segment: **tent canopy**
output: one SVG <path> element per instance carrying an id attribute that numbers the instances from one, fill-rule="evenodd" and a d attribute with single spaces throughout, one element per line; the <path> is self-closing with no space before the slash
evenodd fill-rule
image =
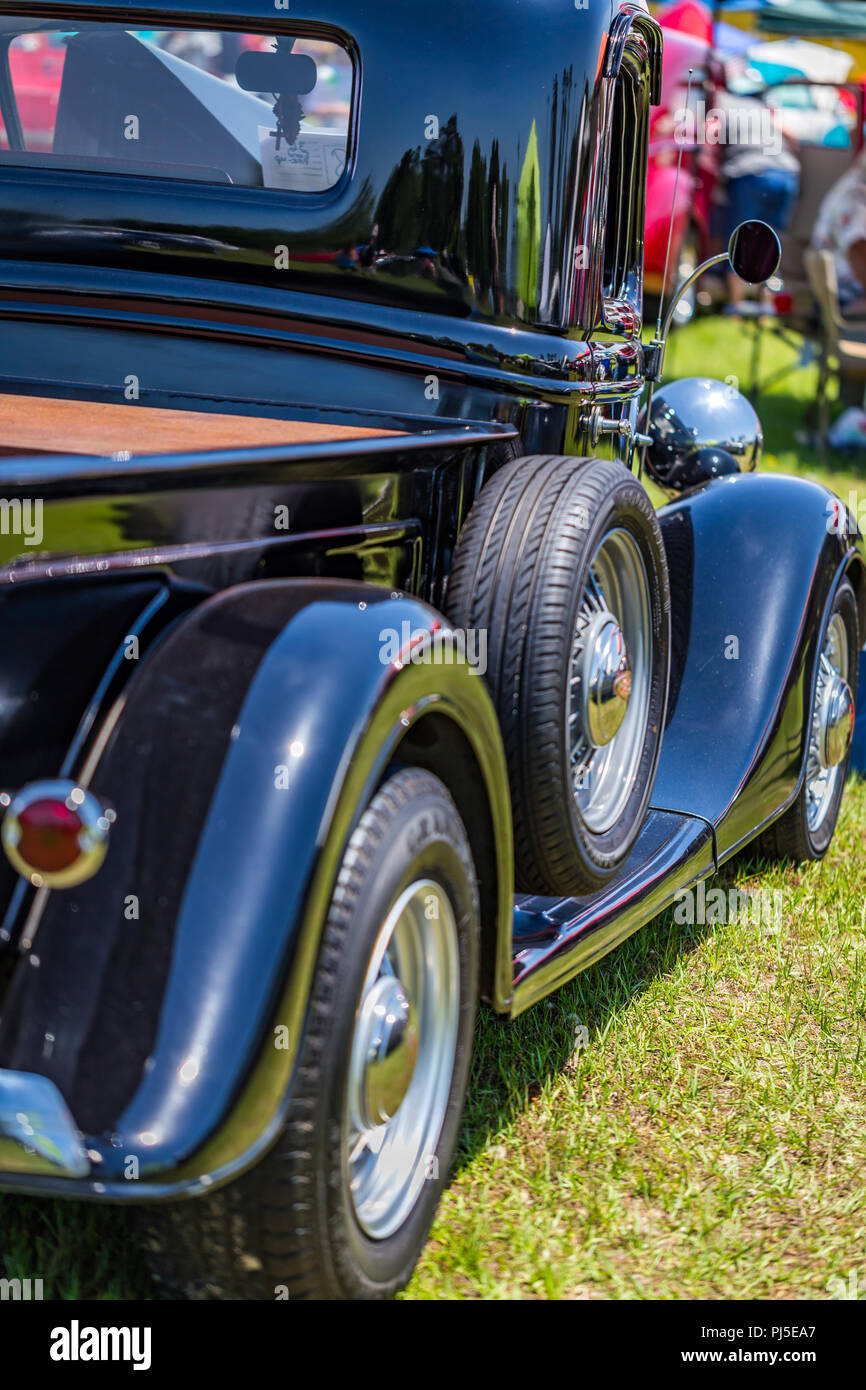
<path id="1" fill-rule="evenodd" d="M 757 68 L 768 82 L 780 82 L 800 75 L 813 82 L 844 83 L 848 77 L 854 61 L 851 55 L 836 49 L 798 39 L 791 38 L 749 46 L 748 55 L 753 67 Z"/>
<path id="2" fill-rule="evenodd" d="M 862 0 L 716 0 L 715 6 L 716 14 L 757 11 L 757 24 L 762 31 L 802 36 L 806 35 L 857 40 L 862 41 L 866 32 L 866 16 Z"/>

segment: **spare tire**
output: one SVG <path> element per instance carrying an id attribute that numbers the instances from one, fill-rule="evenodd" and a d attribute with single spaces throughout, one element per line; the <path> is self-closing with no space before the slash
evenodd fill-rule
<path id="1" fill-rule="evenodd" d="M 617 872 L 638 837 L 649 803 L 661 745 L 669 675 L 670 597 L 664 548 L 653 505 L 641 484 L 619 461 L 531 455 L 504 466 L 482 489 L 459 535 L 444 608 L 454 628 L 486 633 L 486 679 L 497 709 L 509 768 L 514 823 L 517 888 L 523 892 L 572 896 L 599 888 Z"/>

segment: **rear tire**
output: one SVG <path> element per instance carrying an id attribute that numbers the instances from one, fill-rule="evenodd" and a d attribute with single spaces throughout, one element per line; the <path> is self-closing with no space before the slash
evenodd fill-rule
<path id="1" fill-rule="evenodd" d="M 447 788 L 429 772 L 407 767 L 385 781 L 362 817 L 346 849 L 329 912 L 309 1004 L 308 1021 L 286 1124 L 277 1145 L 255 1169 L 211 1197 L 143 1213 L 154 1274 L 174 1297 L 205 1299 L 374 1299 L 392 1296 L 408 1281 L 422 1249 L 452 1162 L 468 1076 L 478 987 L 479 917 L 477 885 L 467 834 Z"/>
<path id="2" fill-rule="evenodd" d="M 517 887 L 523 892 L 569 896 L 596 889 L 614 876 L 638 837 L 649 802 L 661 745 L 669 675 L 670 605 L 666 558 L 656 515 L 645 489 L 620 462 L 540 455 L 519 459 L 503 467 L 481 491 L 459 536 L 444 607 L 454 628 L 487 632 L 487 680 L 500 721 L 509 771 L 514 822 Z M 621 657 L 623 636 L 631 667 Z"/>

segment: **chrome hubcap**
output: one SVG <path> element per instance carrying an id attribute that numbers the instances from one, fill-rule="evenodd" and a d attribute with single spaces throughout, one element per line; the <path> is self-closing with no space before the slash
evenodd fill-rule
<path id="1" fill-rule="evenodd" d="M 835 674 L 828 684 L 828 691 L 821 708 L 821 738 L 822 760 L 826 767 L 838 766 L 846 755 L 852 739 L 855 711 L 850 689 L 845 680 Z"/>
<path id="2" fill-rule="evenodd" d="M 854 702 L 846 679 L 849 665 L 849 651 L 847 630 L 840 614 L 836 613 L 831 618 L 819 660 L 817 683 L 811 723 L 806 776 L 807 822 L 813 832 L 819 828 L 830 810 L 843 763 L 850 747 L 854 725 Z"/>
<path id="3" fill-rule="evenodd" d="M 648 580 L 641 552 L 631 533 L 620 527 L 605 534 L 592 559 L 577 615 L 572 653 L 567 720 L 572 789 L 578 811 L 587 827 L 596 834 L 606 832 L 622 814 L 639 774 L 649 709 L 652 665 L 652 634 Z"/>
<path id="4" fill-rule="evenodd" d="M 631 689 L 631 665 L 623 634 L 613 615 L 602 611 L 591 623 L 582 656 L 580 687 L 582 699 L 583 727 L 593 748 L 599 748 L 607 745 L 619 730 L 625 718 Z"/>
<path id="5" fill-rule="evenodd" d="M 358 1081 L 352 1093 L 352 1119 L 358 1130 L 371 1129 L 392 1119 L 406 1095 L 415 1069 L 418 1043 L 417 1026 L 408 998 L 400 981 L 391 976 L 380 976 L 364 998 L 353 1045 L 353 1059 L 357 1052 L 357 1065 L 352 1077 Z"/>
<path id="6" fill-rule="evenodd" d="M 343 1141 L 346 1180 L 358 1223 L 371 1238 L 384 1239 L 401 1226 L 417 1201 L 425 1181 L 437 1176 L 435 1154 L 450 1095 L 457 1036 L 459 1009 L 459 959 L 456 920 L 449 896 L 438 883 L 424 878 L 411 884 L 394 903 L 381 929 L 370 960 L 357 1011 L 350 1058 Z"/>

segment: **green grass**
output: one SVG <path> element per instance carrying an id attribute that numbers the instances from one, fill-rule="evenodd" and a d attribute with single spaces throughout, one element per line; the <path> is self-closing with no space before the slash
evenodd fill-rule
<path id="1" fill-rule="evenodd" d="M 0 1196 L 0 1278 L 42 1279 L 44 1299 L 85 1300 L 128 1300 L 153 1299 L 156 1295 L 142 1259 L 131 1216 L 125 1209 L 64 1201 L 34 1200 L 5 1195 Z"/>
<path id="2" fill-rule="evenodd" d="M 442 1205 L 427 1249 L 405 1297 L 429 1298 L 827 1298 L 827 1280 L 858 1270 L 860 1291 L 866 1295 L 866 1223 L 862 1175 L 866 1126 L 866 925 L 866 858 L 866 783 L 850 787 L 834 845 L 824 864 L 786 870 L 751 861 L 716 880 L 782 891 L 780 925 L 678 926 L 669 911 L 553 997 L 508 1026 L 487 1015 L 481 1021 L 460 1166 Z M 589 1029 L 589 1045 L 574 1047 L 578 1021 Z"/>
<path id="3" fill-rule="evenodd" d="M 458 1163 L 421 1262 L 403 1298 L 826 1298 L 829 1280 L 856 1274 L 861 1296 L 866 1296 L 866 1220 L 862 1176 L 866 1147 L 866 782 L 850 783 L 832 850 L 822 864 L 789 869 L 741 858 L 719 880 L 782 892 L 781 922 L 774 924 L 678 925 L 669 911 L 560 992 L 510 1025 L 482 1014 Z M 132 1298 L 153 1296 L 123 1211 L 0 1197 L 0 1276 L 44 1278 L 46 1298 Z M 759 405 L 767 438 L 763 466 L 801 473 L 866 499 L 866 477 L 849 458 L 823 460 L 796 439 L 815 389 L 813 368 L 784 379 Z M 668 371 L 736 377 L 749 390 L 749 343 L 741 326 L 707 318 L 681 332 L 668 355 Z M 797 358 L 767 336 L 763 357 L 765 374 Z M 577 1027 L 588 1028 L 588 1045 L 576 1047 Z"/>

